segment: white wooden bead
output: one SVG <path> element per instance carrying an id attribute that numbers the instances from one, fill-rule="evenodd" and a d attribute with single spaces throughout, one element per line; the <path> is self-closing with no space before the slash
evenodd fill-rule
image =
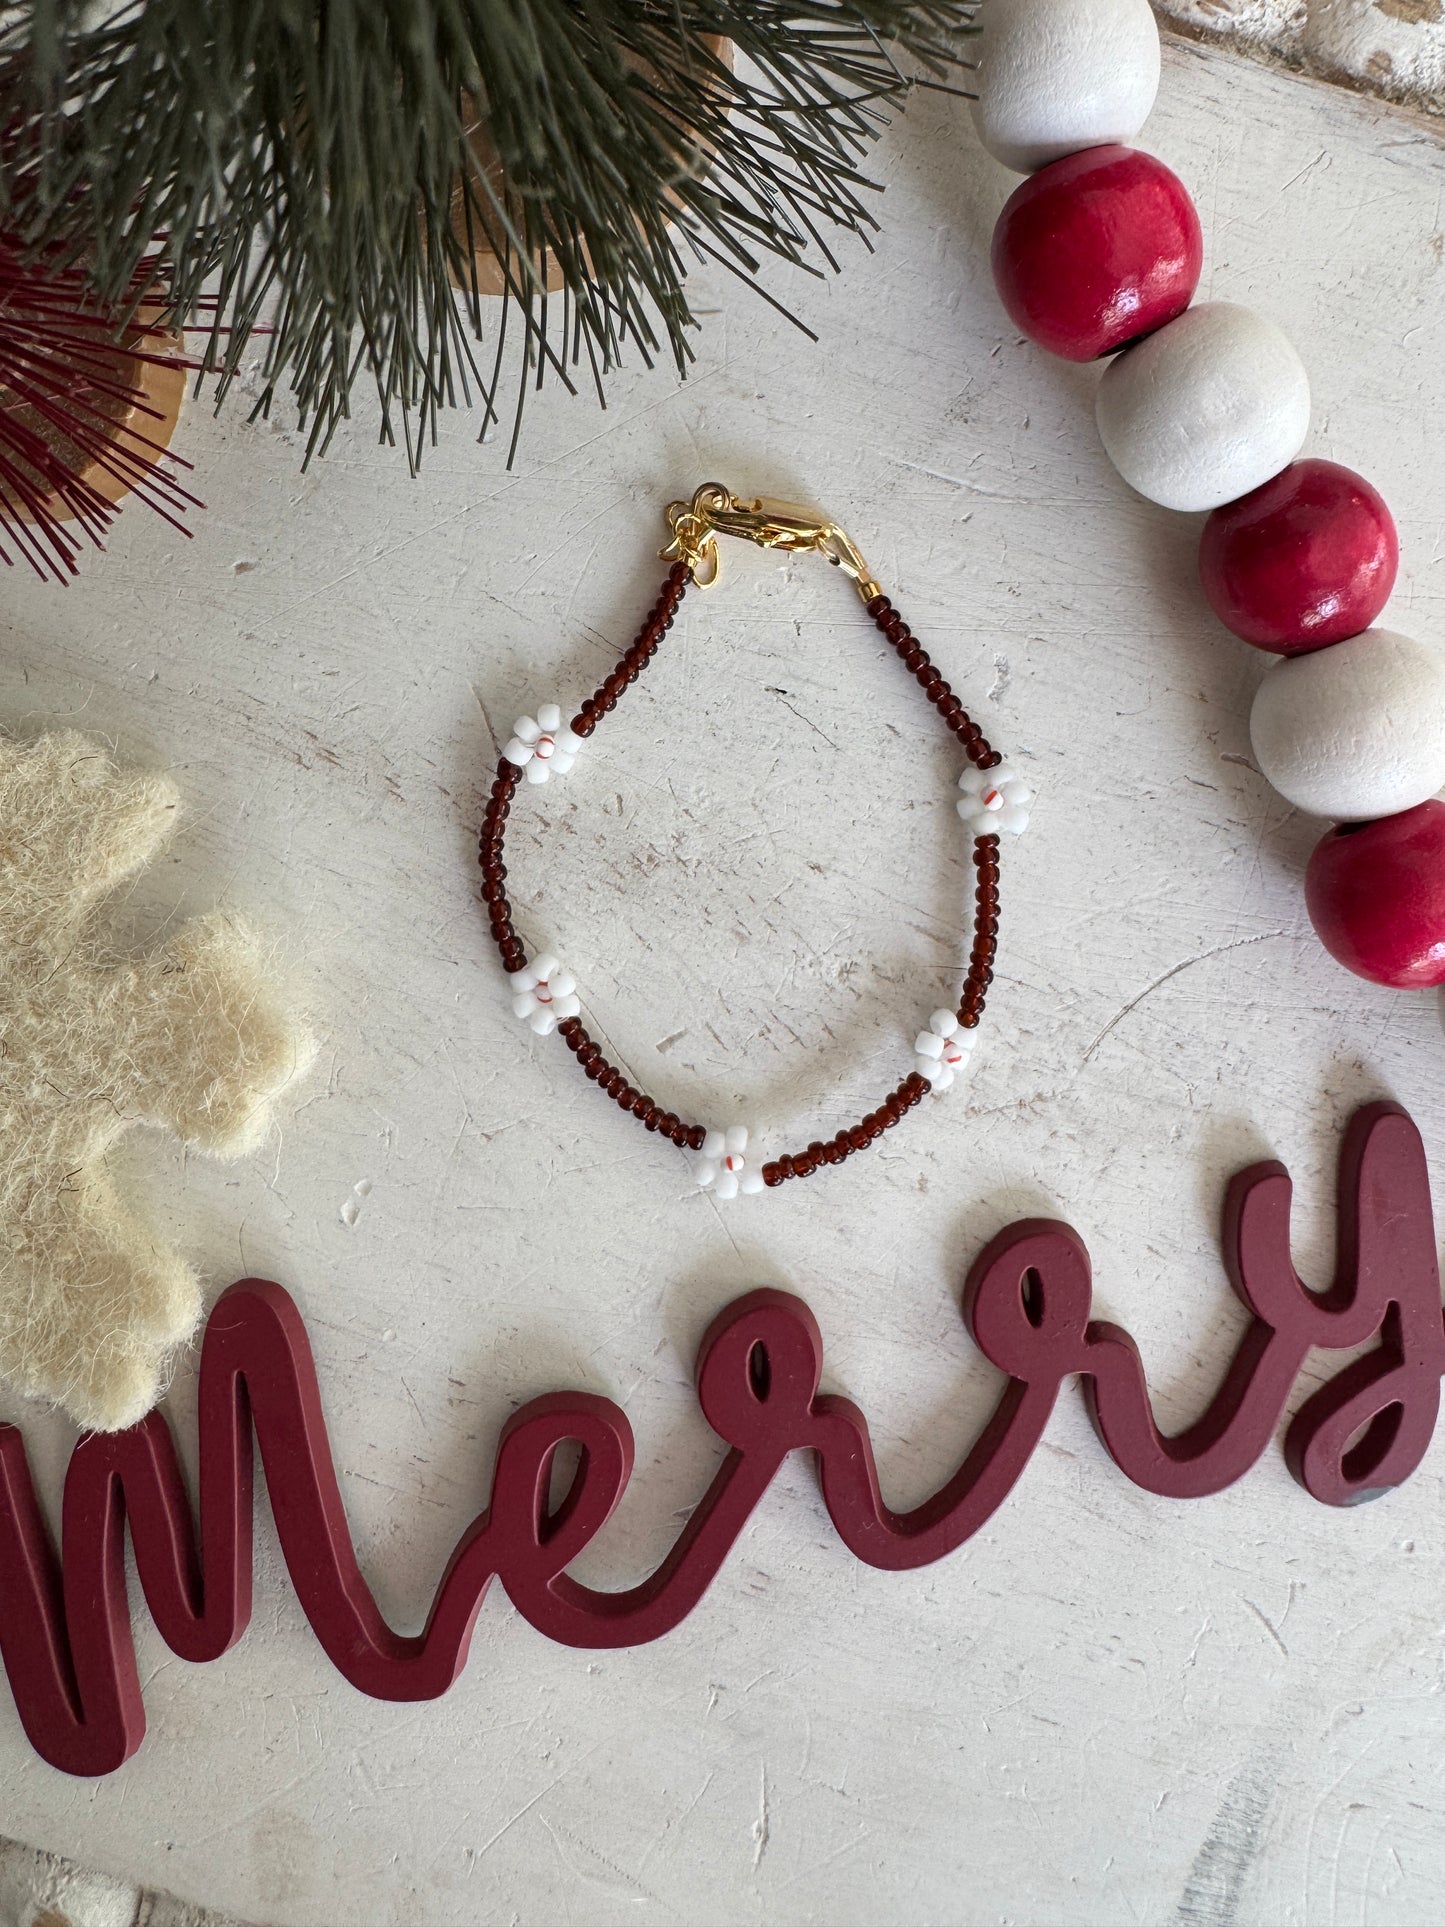
<path id="1" fill-rule="evenodd" d="M 941 1038 L 951 1036 L 958 1027 L 958 1020 L 955 1012 L 948 1009 L 938 1009 L 929 1018 L 929 1030 Z"/>
<path id="2" fill-rule="evenodd" d="M 1134 139 L 1154 105 L 1160 78 L 1160 43 L 1149 0 L 988 0 L 978 15 L 983 31 L 976 44 L 978 68 L 973 116 L 983 146 L 1014 171 L 1027 172 L 1088 147 Z"/>
<path id="3" fill-rule="evenodd" d="M 542 733 L 553 734 L 561 727 L 562 718 L 560 706 L 555 703 L 548 703 L 539 708 L 536 719 Z"/>
<path id="4" fill-rule="evenodd" d="M 1229 303 L 1202 303 L 1114 359 L 1100 383 L 1095 409 L 1104 447 L 1125 481 L 1146 498 L 1177 511 L 1209 510 L 1244 495 L 1279 473 L 1299 452 L 1309 428 L 1311 394 L 1305 369 L 1290 341 L 1274 323 L 1247 309 Z"/>
<path id="5" fill-rule="evenodd" d="M 1360 820 L 1400 813 L 1434 796 L 1445 784 L 1445 650 L 1378 628 L 1346 642 L 1283 661 L 1266 674 L 1254 701 L 1250 728 L 1255 757 L 1265 778 L 1293 805 L 1312 814 L 1342 820 Z"/>

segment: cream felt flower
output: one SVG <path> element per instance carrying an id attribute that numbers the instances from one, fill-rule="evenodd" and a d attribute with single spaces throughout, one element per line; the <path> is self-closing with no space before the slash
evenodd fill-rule
<path id="1" fill-rule="evenodd" d="M 52 1399 L 84 1427 L 114 1431 L 138 1421 L 155 1401 L 170 1352 L 190 1337 L 202 1308 L 199 1282 L 187 1262 L 119 1191 L 107 1155 L 136 1124 L 158 1124 L 194 1148 L 228 1158 L 256 1148 L 269 1124 L 273 1097 L 314 1055 L 314 1044 L 272 994 L 263 947 L 246 926 L 222 913 L 195 919 L 140 956 L 124 957 L 106 945 L 97 916 L 103 900 L 137 875 L 165 841 L 177 818 L 178 792 L 166 777 L 117 770 L 104 747 L 68 731 L 24 745 L 0 739 L 0 1369 L 26 1394 Z"/>

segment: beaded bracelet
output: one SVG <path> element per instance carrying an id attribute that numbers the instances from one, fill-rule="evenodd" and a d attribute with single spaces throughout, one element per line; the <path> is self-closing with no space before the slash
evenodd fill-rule
<path id="1" fill-rule="evenodd" d="M 699 1155 L 696 1181 L 721 1199 L 756 1193 L 847 1160 L 897 1124 L 931 1090 L 946 1091 L 969 1059 L 992 980 L 998 933 L 1000 837 L 1025 830 L 1032 793 L 1020 776 L 1003 762 L 872 576 L 848 536 L 826 519 L 770 501 L 741 502 L 720 484 L 708 484 L 666 510 L 672 540 L 662 554 L 673 563 L 634 642 L 567 727 L 555 702 L 519 719 L 503 750 L 479 836 L 482 894 L 508 983 L 514 1014 L 539 1035 L 560 1034 L 587 1077 L 646 1128 Z M 748 1158 L 749 1134 L 745 1127 L 719 1128 L 685 1120 L 638 1089 L 609 1061 L 582 1022 L 576 982 L 550 953 L 528 956 L 513 926 L 505 885 L 504 837 L 514 795 L 520 784 L 541 784 L 568 773 L 585 743 L 655 656 L 691 583 L 710 588 L 718 579 L 718 534 L 732 535 L 782 553 L 818 553 L 851 578 L 871 618 L 920 685 L 969 761 L 959 783 L 958 813 L 974 834 L 973 861 L 977 872 L 973 942 L 959 1007 L 936 1011 L 913 1044 L 914 1067 L 877 1107 L 846 1130 L 758 1166 Z"/>

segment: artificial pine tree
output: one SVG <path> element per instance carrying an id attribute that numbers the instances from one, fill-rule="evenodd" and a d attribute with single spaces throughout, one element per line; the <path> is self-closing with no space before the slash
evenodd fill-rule
<path id="1" fill-rule="evenodd" d="M 689 265 L 714 261 L 754 285 L 764 258 L 834 266 L 829 230 L 865 235 L 874 222 L 860 163 L 868 143 L 915 84 L 947 85 L 960 63 L 973 0 L 150 0 L 97 9 L 87 0 L 0 0 L 0 215 L 29 245 L 70 250 L 106 302 L 133 300 L 137 268 L 160 237 L 164 297 L 183 318 L 208 305 L 201 362 L 223 395 L 250 353 L 260 353 L 262 411 L 289 389 L 315 452 L 331 439 L 360 377 L 375 382 L 386 439 L 402 433 L 414 464 L 441 407 L 482 399 L 488 421 L 519 416 L 525 388 L 551 371 L 567 383 L 583 367 L 598 388 L 628 342 L 646 359 L 663 349 L 685 371 L 696 320 L 686 289 Z"/>

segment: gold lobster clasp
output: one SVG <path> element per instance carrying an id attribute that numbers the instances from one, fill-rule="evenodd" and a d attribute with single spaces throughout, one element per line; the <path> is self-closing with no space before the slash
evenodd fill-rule
<path id="1" fill-rule="evenodd" d="M 699 586 L 710 587 L 717 579 L 719 566 L 716 536 L 723 534 L 786 553 L 815 552 L 850 576 L 865 603 L 881 592 L 857 548 L 842 529 L 813 510 L 765 498 L 742 500 L 721 484 L 706 483 L 696 491 L 690 502 L 673 502 L 665 511 L 673 539 L 661 553 L 665 559 L 687 561 Z"/>

